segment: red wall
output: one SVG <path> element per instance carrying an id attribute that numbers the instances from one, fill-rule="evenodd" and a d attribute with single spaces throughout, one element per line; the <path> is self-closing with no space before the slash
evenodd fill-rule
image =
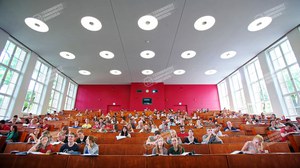
<path id="1" fill-rule="evenodd" d="M 114 102 L 116 105 L 120 105 L 120 108 L 129 109 L 130 86 L 131 85 L 79 85 L 78 88 L 76 100 L 75 105 L 76 108 L 80 110 L 88 109 L 95 110 L 101 109 L 105 111 L 106 111 L 109 105 L 113 105 Z"/>
<path id="2" fill-rule="evenodd" d="M 186 105 L 189 112 L 196 111 L 194 110 L 204 108 L 208 108 L 211 110 L 219 110 L 220 108 L 218 94 L 217 85 L 165 85 L 165 107 L 168 108 L 172 108 L 176 110 L 180 107 L 177 107 L 181 101 L 181 105 Z"/>
<path id="3" fill-rule="evenodd" d="M 197 109 L 206 108 L 213 110 L 218 110 L 220 109 L 218 96 L 217 85 L 166 85 L 162 83 L 155 84 L 149 87 L 146 86 L 142 83 L 133 83 L 129 85 L 79 85 L 76 100 L 75 107 L 80 110 L 89 109 L 96 110 L 101 109 L 107 111 L 109 104 L 111 109 L 114 102 L 118 106 L 113 109 L 121 108 L 131 110 L 142 110 L 148 108 L 152 110 L 155 108 L 159 110 L 171 108 L 175 110 L 179 109 L 178 108 L 182 109 L 186 107 L 189 112 L 191 112 Z M 142 98 L 152 98 L 152 105 L 142 105 Z M 152 93 L 153 88 L 159 91 L 156 93 Z M 137 92 L 137 90 L 142 90 L 142 92 Z M 180 107 L 179 102 L 182 102 Z M 146 92 L 147 89 L 150 92 Z"/>

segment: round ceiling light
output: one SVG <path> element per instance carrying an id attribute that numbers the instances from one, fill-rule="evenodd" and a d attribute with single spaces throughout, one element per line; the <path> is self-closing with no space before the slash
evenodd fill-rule
<path id="1" fill-rule="evenodd" d="M 29 17 L 25 19 L 25 22 L 27 26 L 36 31 L 41 32 L 48 32 L 49 30 L 49 28 L 47 24 L 40 20 L 35 18 Z"/>
<path id="2" fill-rule="evenodd" d="M 148 69 L 144 70 L 141 72 L 143 75 L 149 75 L 153 74 L 153 71 Z"/>
<path id="3" fill-rule="evenodd" d="M 229 59 L 235 56 L 237 53 L 236 51 L 227 51 L 223 53 L 222 53 L 220 57 L 222 59 Z"/>
<path id="4" fill-rule="evenodd" d="M 272 18 L 270 17 L 263 17 L 256 19 L 249 24 L 248 26 L 248 30 L 252 32 L 258 31 L 263 29 L 267 27 L 267 26 L 271 24 L 272 20 Z"/>
<path id="5" fill-rule="evenodd" d="M 192 50 L 186 50 L 188 51 L 184 51 L 181 55 L 182 58 L 187 59 L 193 58 L 196 54 L 196 52 Z"/>
<path id="6" fill-rule="evenodd" d="M 86 16 L 81 19 L 81 23 L 83 27 L 90 31 L 98 31 L 102 28 L 102 24 L 101 23 L 97 18 L 90 16 Z"/>
<path id="7" fill-rule="evenodd" d="M 216 70 L 213 69 L 205 71 L 205 75 L 212 75 L 216 73 L 218 71 Z"/>
<path id="8" fill-rule="evenodd" d="M 144 15 L 146 16 L 141 16 L 143 17 L 139 18 L 138 22 L 138 26 L 143 30 L 148 30 L 146 31 L 152 30 L 156 28 L 158 24 L 158 22 L 157 18 L 153 17 L 155 16 L 148 15 Z"/>
<path id="9" fill-rule="evenodd" d="M 102 51 L 98 54 L 103 58 L 106 59 L 110 59 L 114 58 L 114 53 L 113 53 L 109 51 Z"/>
<path id="10" fill-rule="evenodd" d="M 110 73 L 113 75 L 121 75 L 123 73 L 119 70 L 110 70 Z"/>
<path id="11" fill-rule="evenodd" d="M 185 72 L 185 70 L 181 69 L 177 69 L 179 70 L 175 70 L 173 73 L 176 75 L 183 75 Z"/>
<path id="12" fill-rule="evenodd" d="M 204 16 L 202 17 L 201 17 L 195 21 L 194 26 L 195 29 L 199 31 L 204 31 L 210 29 L 215 23 L 215 18 L 211 16 Z"/>
<path id="13" fill-rule="evenodd" d="M 140 55 L 142 58 L 149 59 L 153 58 L 155 56 L 155 52 L 154 52 L 150 50 L 145 50 L 141 52 Z"/>
<path id="14" fill-rule="evenodd" d="M 86 70 L 79 70 L 79 74 L 84 75 L 91 75 L 91 72 Z"/>
<path id="15" fill-rule="evenodd" d="M 59 53 L 61 57 L 65 58 L 66 59 L 71 59 L 69 60 L 75 59 L 75 55 L 72 53 L 65 51 L 63 51 Z"/>

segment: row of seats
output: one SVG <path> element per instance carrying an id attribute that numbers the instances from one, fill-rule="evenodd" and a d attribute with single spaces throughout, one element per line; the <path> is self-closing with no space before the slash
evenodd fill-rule
<path id="1" fill-rule="evenodd" d="M 136 144 L 99 144 L 100 155 L 136 155 L 151 154 L 153 146 L 148 145 Z M 244 144 L 245 143 L 230 143 L 228 144 L 192 144 L 188 145 L 184 144 L 182 145 L 187 152 L 194 152 L 198 154 L 227 154 L 237 150 L 241 150 Z M 269 151 L 271 153 L 282 152 L 291 153 L 287 143 L 282 143 L 276 142 L 278 143 L 264 143 L 264 149 Z M 5 149 L 4 153 L 10 153 L 13 151 L 27 151 L 31 148 L 33 144 L 21 143 L 8 143 Z M 61 144 L 55 145 L 53 147 L 54 152 L 58 152 L 61 146 Z M 80 146 L 81 154 L 83 151 L 84 145 L 82 143 Z M 167 148 L 171 147 L 168 144 L 166 147 Z"/>
<path id="2" fill-rule="evenodd" d="M 102 155 L 94 157 L 73 156 L 63 155 L 53 155 L 49 156 L 45 155 L 35 155 L 19 156 L 7 154 L 0 154 L 1 167 L 10 168 L 28 167 L 33 168 L 39 168 L 43 167 L 52 168 L 68 168 L 81 167 L 96 168 L 102 166 L 106 168 L 144 168 L 156 168 L 160 167 L 167 168 L 181 167 L 196 168 L 212 168 L 216 167 L 221 168 L 245 168 L 262 167 L 266 168 L 273 167 L 280 167 L 297 168 L 300 164 L 300 153 L 295 154 L 269 154 L 247 155 L 211 155 L 189 156 L 163 156 L 147 157 L 139 155 L 123 156 Z"/>

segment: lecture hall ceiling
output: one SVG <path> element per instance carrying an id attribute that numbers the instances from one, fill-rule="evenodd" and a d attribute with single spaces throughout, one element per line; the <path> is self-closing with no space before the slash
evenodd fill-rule
<path id="1" fill-rule="evenodd" d="M 300 23 L 300 0 L 294 0 L 153 0 L 66 0 L 62 1 L 56 0 L 0 0 L 0 27 L 29 48 L 79 84 L 127 84 L 133 82 L 163 82 L 167 84 L 216 84 Z M 267 27 L 258 31 L 249 31 L 248 27 L 251 22 L 261 18 L 271 18 Z M 40 28 L 44 22 L 49 28 L 47 32 L 38 32 L 28 27 L 25 23 L 26 18 L 35 18 L 43 22 L 32 25 Z M 221 54 L 227 51 L 235 51 L 237 55 L 228 59 L 221 59 Z M 75 59 L 66 59 L 59 55 L 63 50 L 75 54 Z M 88 70 L 91 75 L 80 75 L 79 70 Z M 110 70 L 119 70 L 121 75 L 111 75 Z M 256 21 L 253 26 L 263 26 L 264 22 Z M 81 22 L 85 22 L 93 30 L 91 31 L 84 27 Z M 97 19 L 95 20 L 85 20 L 86 15 Z M 152 58 L 141 58 L 141 52 Z M 194 27 L 197 23 L 208 30 Z M 182 75 L 174 75 L 175 70 L 179 70 Z M 209 70 L 215 74 L 209 75 L 204 74 Z M 139 26 L 138 22 L 145 26 L 144 30 Z M 142 74 L 143 69 L 147 75 Z M 100 27 L 94 27 L 101 23 Z"/>

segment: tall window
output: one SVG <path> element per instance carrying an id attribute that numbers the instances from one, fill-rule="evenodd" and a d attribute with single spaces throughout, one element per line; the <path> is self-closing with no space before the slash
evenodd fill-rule
<path id="1" fill-rule="evenodd" d="M 277 81 L 279 84 L 281 92 L 281 95 L 285 103 L 287 110 L 285 113 L 286 116 L 291 117 L 298 115 L 300 115 L 300 69 L 293 51 L 288 40 L 287 39 L 285 40 L 268 51 L 271 64 L 277 78 Z"/>
<path id="2" fill-rule="evenodd" d="M 0 62 L 0 118 L 2 119 L 6 117 L 4 116 L 10 116 L 10 112 L 9 110 L 10 104 L 13 104 L 13 96 L 16 89 L 17 84 L 19 81 L 22 71 L 27 55 L 28 52 L 26 51 L 20 46 L 13 42 L 9 40 L 8 40 L 2 52 L 1 51 Z"/>
<path id="3" fill-rule="evenodd" d="M 51 112 L 60 110 L 62 99 L 63 94 L 65 86 L 65 78 L 61 75 L 57 73 L 56 73 L 51 93 L 51 97 L 50 98 L 48 112 Z"/>
<path id="4" fill-rule="evenodd" d="M 230 106 L 228 93 L 226 81 L 224 81 L 219 84 L 218 85 L 218 90 L 219 96 L 221 107 L 221 109 L 227 108 L 225 109 L 230 109 Z"/>
<path id="5" fill-rule="evenodd" d="M 28 113 L 36 114 L 40 114 L 41 109 L 44 98 L 47 81 L 48 81 L 49 67 L 45 64 L 38 60 L 36 63 L 33 74 L 32 73 L 32 78 L 29 85 L 27 92 L 22 110 L 23 112 Z"/>
<path id="6" fill-rule="evenodd" d="M 245 70 L 246 68 L 246 75 L 248 78 L 247 82 L 248 82 L 251 100 L 252 102 L 252 108 L 254 113 L 258 114 L 262 112 L 266 113 L 270 113 L 273 111 L 271 105 L 271 104 L 264 79 L 260 64 L 258 58 L 257 58 L 252 61 L 246 65 Z"/>
<path id="7" fill-rule="evenodd" d="M 239 110 L 243 111 L 241 112 L 246 112 L 247 108 L 247 107 L 244 94 L 243 88 L 241 80 L 241 77 L 239 71 L 238 71 L 230 77 L 230 84 L 232 92 L 233 98 L 234 110 L 238 111 Z"/>
<path id="8" fill-rule="evenodd" d="M 69 82 L 69 84 L 66 98 L 65 105 L 65 109 L 68 110 L 72 110 L 74 106 L 76 95 L 77 85 L 71 82 Z"/>

